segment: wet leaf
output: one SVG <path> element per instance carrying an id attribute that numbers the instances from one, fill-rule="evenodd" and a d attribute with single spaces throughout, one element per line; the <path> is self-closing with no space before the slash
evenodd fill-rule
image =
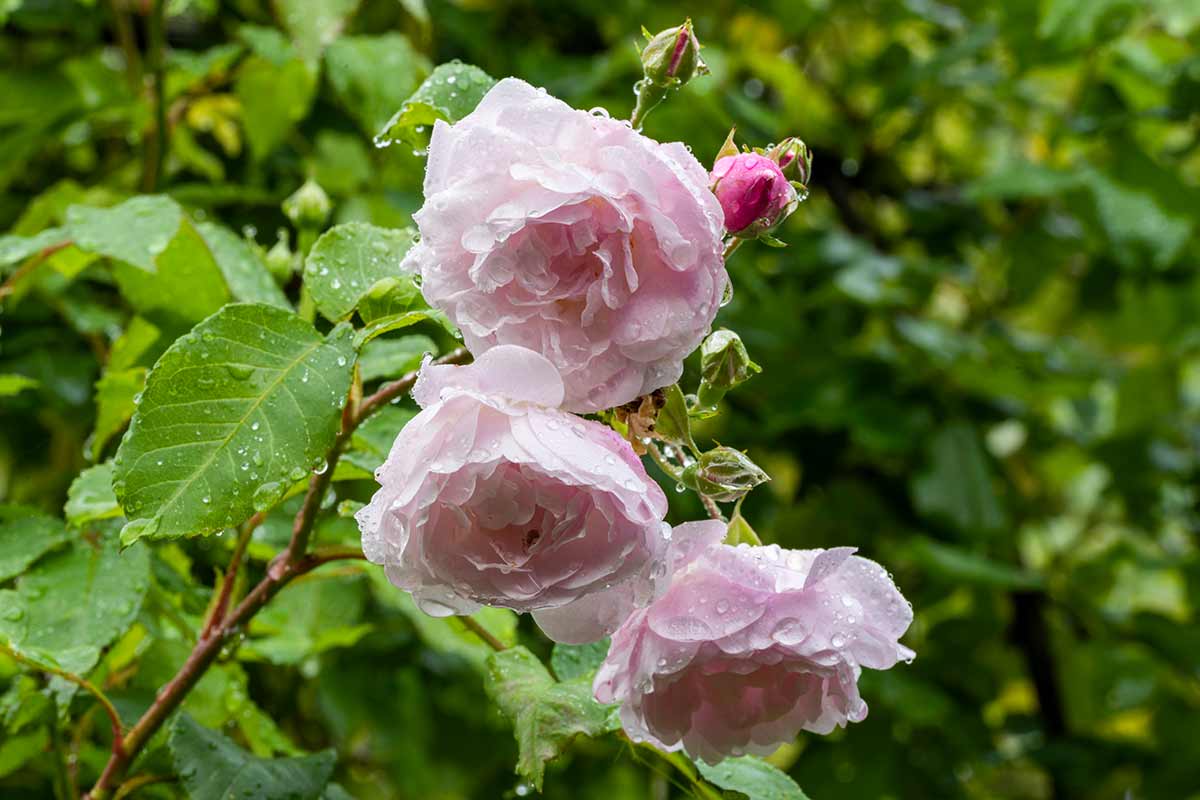
<path id="1" fill-rule="evenodd" d="M 411 230 L 385 229 L 361 222 L 351 222 L 329 229 L 317 240 L 305 261 L 304 280 L 322 314 L 331 320 L 339 320 L 349 315 L 363 296 L 379 281 L 395 275 L 404 256 L 412 245 L 413 234 Z"/>
<path id="2" fill-rule="evenodd" d="M 10 505 L 0 505 L 0 582 L 6 581 L 22 572 L 46 553 L 61 545 L 68 538 L 62 522 L 30 508 Z"/>
<path id="3" fill-rule="evenodd" d="M 377 144 L 386 145 L 399 138 L 418 150 L 428 146 L 434 122 L 440 119 L 453 124 L 470 113 L 496 81 L 476 66 L 452 62 L 439 65 L 384 125 L 376 139 Z"/>
<path id="4" fill-rule="evenodd" d="M 350 329 L 342 325 L 323 338 L 308 323 L 289 313 L 266 305 L 230 304 L 176 341 L 161 357 L 149 375 L 145 393 L 117 455 L 114 487 L 130 521 L 123 534 L 126 544 L 142 537 L 166 538 L 210 533 L 241 523 L 257 509 L 269 507 L 320 462 L 334 439 L 354 362 Z"/>
<path id="5" fill-rule="evenodd" d="M 516 772 L 540 791 L 546 763 L 560 755 L 577 735 L 596 736 L 620 727 L 613 707 L 598 704 L 592 696 L 591 681 L 585 677 L 562 683 L 556 682 L 542 663 L 526 648 L 518 646 L 494 653 L 489 657 L 486 687 L 488 694 L 512 723 L 519 750 Z"/>
<path id="6" fill-rule="evenodd" d="M 204 727 L 185 714 L 180 714 L 171 726 L 168 745 L 176 769 L 191 800 L 227 800 L 231 798 L 254 797 L 263 800 L 314 800 L 320 798 L 333 771 L 337 755 L 331 750 L 303 757 L 266 759 L 253 756 L 219 733 Z"/>
<path id="7" fill-rule="evenodd" d="M 736 758 L 730 758 L 711 766 L 702 761 L 696 761 L 697 769 L 704 778 L 719 787 L 751 800 L 807 800 L 807 796 L 790 776 L 760 758 L 744 756 Z"/>

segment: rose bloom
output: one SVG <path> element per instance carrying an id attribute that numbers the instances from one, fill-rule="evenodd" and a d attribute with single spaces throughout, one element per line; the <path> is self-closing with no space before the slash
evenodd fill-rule
<path id="1" fill-rule="evenodd" d="M 711 764 L 744 753 L 766 755 L 804 730 L 825 734 L 849 721 L 862 721 L 868 711 L 856 688 L 861 668 L 886 669 L 915 655 L 897 641 L 911 622 L 912 610 L 881 566 L 852 554 L 855 548 L 791 551 L 774 546 L 718 545 L 694 547 L 682 558 L 675 557 L 667 590 L 650 605 L 634 612 L 613 636 L 611 648 L 595 679 L 594 691 L 599 702 L 619 702 L 623 726 L 633 740 L 647 742 L 666 751 L 683 750 Z M 715 543 L 723 533 L 719 525 L 707 535 Z"/>
<path id="2" fill-rule="evenodd" d="M 415 216 L 422 237 L 403 261 L 405 270 L 420 271 L 424 296 L 460 328 L 469 349 L 477 355 L 497 345 L 516 344 L 539 352 L 558 368 L 565 386 L 565 409 L 586 413 L 623 404 L 679 379 L 683 358 L 697 347 L 713 321 L 728 281 L 722 255 L 723 211 L 710 190 L 708 174 L 681 143 L 658 144 L 606 115 L 579 111 L 515 78 L 498 82 L 473 112 L 452 126 L 435 122 L 424 185 L 425 205 Z"/>
<path id="3" fill-rule="evenodd" d="M 385 463 L 375 472 L 381 488 L 357 515 L 364 553 L 370 561 L 383 565 L 390 582 L 412 593 L 419 607 L 431 615 L 469 614 L 486 604 L 546 615 L 547 632 L 559 640 L 576 642 L 600 639 L 618 626 L 651 565 L 667 548 L 666 498 L 626 441 L 608 427 L 559 410 L 564 388 L 553 365 L 538 354 L 512 345 L 490 349 L 470 366 L 423 366 L 412 395 L 424 409 L 401 430 Z"/>
<path id="4" fill-rule="evenodd" d="M 716 162 L 712 171 L 713 191 L 723 209 L 725 224 L 730 233 L 756 235 L 771 229 L 790 213 L 797 200 L 797 194 L 778 164 L 765 156 L 755 153 L 743 153 L 724 157 Z"/>

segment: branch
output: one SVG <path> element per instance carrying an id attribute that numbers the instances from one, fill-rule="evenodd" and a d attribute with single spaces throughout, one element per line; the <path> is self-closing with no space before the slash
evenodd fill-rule
<path id="1" fill-rule="evenodd" d="M 670 463 L 662 453 L 655 442 L 651 441 L 646 443 L 647 450 L 656 464 L 671 478 L 679 482 L 682 480 L 681 471 Z"/>
<path id="2" fill-rule="evenodd" d="M 200 635 L 201 640 L 209 635 L 211 631 L 224 618 L 232 594 L 236 576 L 249 541 L 255 529 L 260 526 L 265 516 L 264 512 L 257 512 L 243 525 L 239 533 L 229 565 L 224 575 L 218 599 Z"/>
<path id="3" fill-rule="evenodd" d="M 297 575 L 313 570 L 327 563 L 337 560 L 365 560 L 366 556 L 360 549 L 348 548 L 329 548 L 316 550 L 308 555 L 297 567 Z"/>
<path id="4" fill-rule="evenodd" d="M 123 782 L 118 788 L 114 796 L 114 800 L 121 800 L 143 787 L 152 784 L 173 782 L 177 779 L 173 776 L 167 775 L 144 774 L 129 779 Z"/>
<path id="5" fill-rule="evenodd" d="M 739 237 L 732 237 L 727 243 L 724 248 L 722 258 L 723 261 L 727 261 L 738 248 L 742 245 L 745 240 Z"/>
<path id="6" fill-rule="evenodd" d="M 469 616 L 462 616 L 457 618 L 473 633 L 486 643 L 494 650 L 498 652 L 508 649 L 506 645 L 496 637 L 476 620 Z"/>
<path id="7" fill-rule="evenodd" d="M 412 372 L 397 380 L 383 385 L 373 394 L 363 399 L 356 416 L 355 425 L 361 424 L 365 419 L 380 408 L 411 389 L 416 377 L 416 373 Z M 436 365 L 453 364 L 462 364 L 469 356 L 467 350 L 461 347 L 432 362 Z"/>
<path id="8" fill-rule="evenodd" d="M 122 6 L 121 0 L 107 0 L 113 18 L 116 37 L 124 54 L 127 80 L 132 90 L 137 93 L 142 87 L 142 68 L 140 54 L 137 48 L 136 37 L 128 14 Z"/>
<path id="9" fill-rule="evenodd" d="M 152 133 L 148 132 L 144 139 L 143 192 L 155 192 L 161 180 L 167 147 L 167 117 L 165 101 L 165 12 L 166 0 L 154 0 L 147 22 L 148 58 L 153 76 L 153 90 L 152 101 L 155 117 Z"/>
<path id="10" fill-rule="evenodd" d="M 327 469 L 312 477 L 302 505 L 295 519 L 291 540 L 285 550 L 270 563 L 264 576 L 231 612 L 218 616 L 216 610 L 185 662 L 173 678 L 161 688 L 152 704 L 125 736 L 120 748 L 116 747 L 98 781 L 85 798 L 89 800 L 109 800 L 117 784 L 145 745 L 180 704 L 216 659 L 227 641 L 277 594 L 291 580 L 333 560 L 363 557 L 361 552 L 340 548 L 306 553 L 312 530 L 338 461 L 357 426 L 377 410 L 412 388 L 418 373 L 410 372 L 398 380 L 386 385 L 360 403 L 348 402 L 343 411 L 341 428 L 326 458 Z M 438 364 L 458 363 L 469 357 L 465 349 L 460 348 L 432 362 Z M 234 558 L 227 572 L 226 585 L 230 584 L 245 549 L 235 548 Z M 252 529 L 253 516 L 245 528 Z"/>
<path id="11" fill-rule="evenodd" d="M 668 476 L 678 481 L 682 481 L 681 473 L 663 454 L 655 442 L 649 442 L 646 446 L 648 451 L 655 462 Z M 717 503 L 711 498 L 697 491 L 702 504 L 711 518 L 721 522 L 727 522 Z"/>
<path id="12" fill-rule="evenodd" d="M 19 281 L 43 263 L 53 254 L 71 245 L 72 241 L 67 240 L 44 248 L 33 255 L 19 268 L 8 277 L 0 287 L 0 300 L 14 292 Z"/>
<path id="13" fill-rule="evenodd" d="M 727 522 L 716 501 L 704 494 L 699 494 L 701 501 L 711 519 L 721 522 Z"/>

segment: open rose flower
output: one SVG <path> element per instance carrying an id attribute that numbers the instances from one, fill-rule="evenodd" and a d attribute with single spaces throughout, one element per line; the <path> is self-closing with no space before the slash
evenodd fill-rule
<path id="1" fill-rule="evenodd" d="M 856 688 L 861 668 L 886 669 L 914 654 L 897 641 L 912 621 L 911 609 L 881 566 L 852 554 L 852 547 L 790 552 L 773 545 L 756 547 L 718 544 L 672 560 L 668 589 L 651 604 L 634 612 L 614 635 L 610 650 L 595 679 L 595 695 L 602 703 L 619 702 L 623 726 L 633 740 L 647 742 L 667 751 L 682 749 L 710 763 L 745 753 L 767 754 L 802 730 L 824 733 L 866 717 L 867 709 Z"/>
<path id="2" fill-rule="evenodd" d="M 713 320 L 728 282 L 722 256 L 723 214 L 704 169 L 681 143 L 660 144 L 636 132 L 626 123 L 575 109 L 518 79 L 501 80 L 471 113 L 452 126 L 437 121 L 433 131 L 424 185 L 425 205 L 415 216 L 422 237 L 405 258 L 404 269 L 421 272 L 424 296 L 461 328 L 467 347 L 477 355 L 496 345 L 515 344 L 537 351 L 557 366 L 565 386 L 565 409 L 589 412 L 622 404 L 679 379 L 683 359 L 698 346 Z"/>
<path id="3" fill-rule="evenodd" d="M 601 638 L 620 625 L 651 565 L 667 548 L 666 499 L 626 441 L 608 427 L 560 411 L 564 387 L 553 365 L 537 353 L 511 345 L 491 349 L 470 366 L 424 366 L 412 395 L 424 409 L 399 433 L 387 461 L 375 473 L 382 487 L 357 516 L 367 559 L 384 566 L 391 583 L 412 593 L 420 608 L 433 615 L 468 614 L 485 604 L 548 615 L 547 632 L 564 640 L 585 641 Z"/>

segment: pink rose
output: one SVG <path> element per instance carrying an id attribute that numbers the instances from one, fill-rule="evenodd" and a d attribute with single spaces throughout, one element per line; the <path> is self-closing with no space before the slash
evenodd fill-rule
<path id="1" fill-rule="evenodd" d="M 703 168 L 681 143 L 659 144 L 606 115 L 579 111 L 515 78 L 499 81 L 471 114 L 452 126 L 438 121 L 433 131 L 424 186 L 426 205 L 415 215 L 422 237 L 405 258 L 404 269 L 421 272 L 424 296 L 459 326 L 469 349 L 477 355 L 497 345 L 516 344 L 537 351 L 551 361 L 563 376 L 566 410 L 589 412 L 622 404 L 680 378 L 683 358 L 697 347 L 713 321 L 728 281 L 722 257 L 723 216 Z"/>
<path id="2" fill-rule="evenodd" d="M 553 365 L 537 353 L 509 345 L 489 350 L 470 366 L 424 366 L 412 394 L 423 410 L 399 432 L 387 461 L 375 472 L 381 488 L 357 516 L 367 559 L 384 566 L 391 583 L 412 593 L 419 606 L 430 615 L 468 614 L 485 604 L 548 615 L 550 634 L 575 641 L 597 640 L 618 627 L 652 564 L 667 548 L 666 499 L 628 443 L 608 427 L 558 410 L 565 389 Z"/>
<path id="3" fill-rule="evenodd" d="M 712 172 L 713 190 L 723 210 L 726 228 L 733 234 L 757 234 L 771 229 L 790 213 L 797 201 L 797 194 L 778 164 L 765 156 L 754 153 L 743 153 L 724 157 L 716 161 Z"/>
<path id="4" fill-rule="evenodd" d="M 667 591 L 645 608 L 635 611 L 614 635 L 609 653 L 597 674 L 593 688 L 599 702 L 620 702 L 623 726 L 633 740 L 648 742 L 666 751 L 683 750 L 712 764 L 734 754 L 767 754 L 802 730 L 824 733 L 867 716 L 856 683 L 862 667 L 886 669 L 915 655 L 897 641 L 911 622 L 912 610 L 881 566 L 852 554 L 855 548 L 791 551 L 774 546 L 719 545 L 695 549 L 675 562 Z"/>

